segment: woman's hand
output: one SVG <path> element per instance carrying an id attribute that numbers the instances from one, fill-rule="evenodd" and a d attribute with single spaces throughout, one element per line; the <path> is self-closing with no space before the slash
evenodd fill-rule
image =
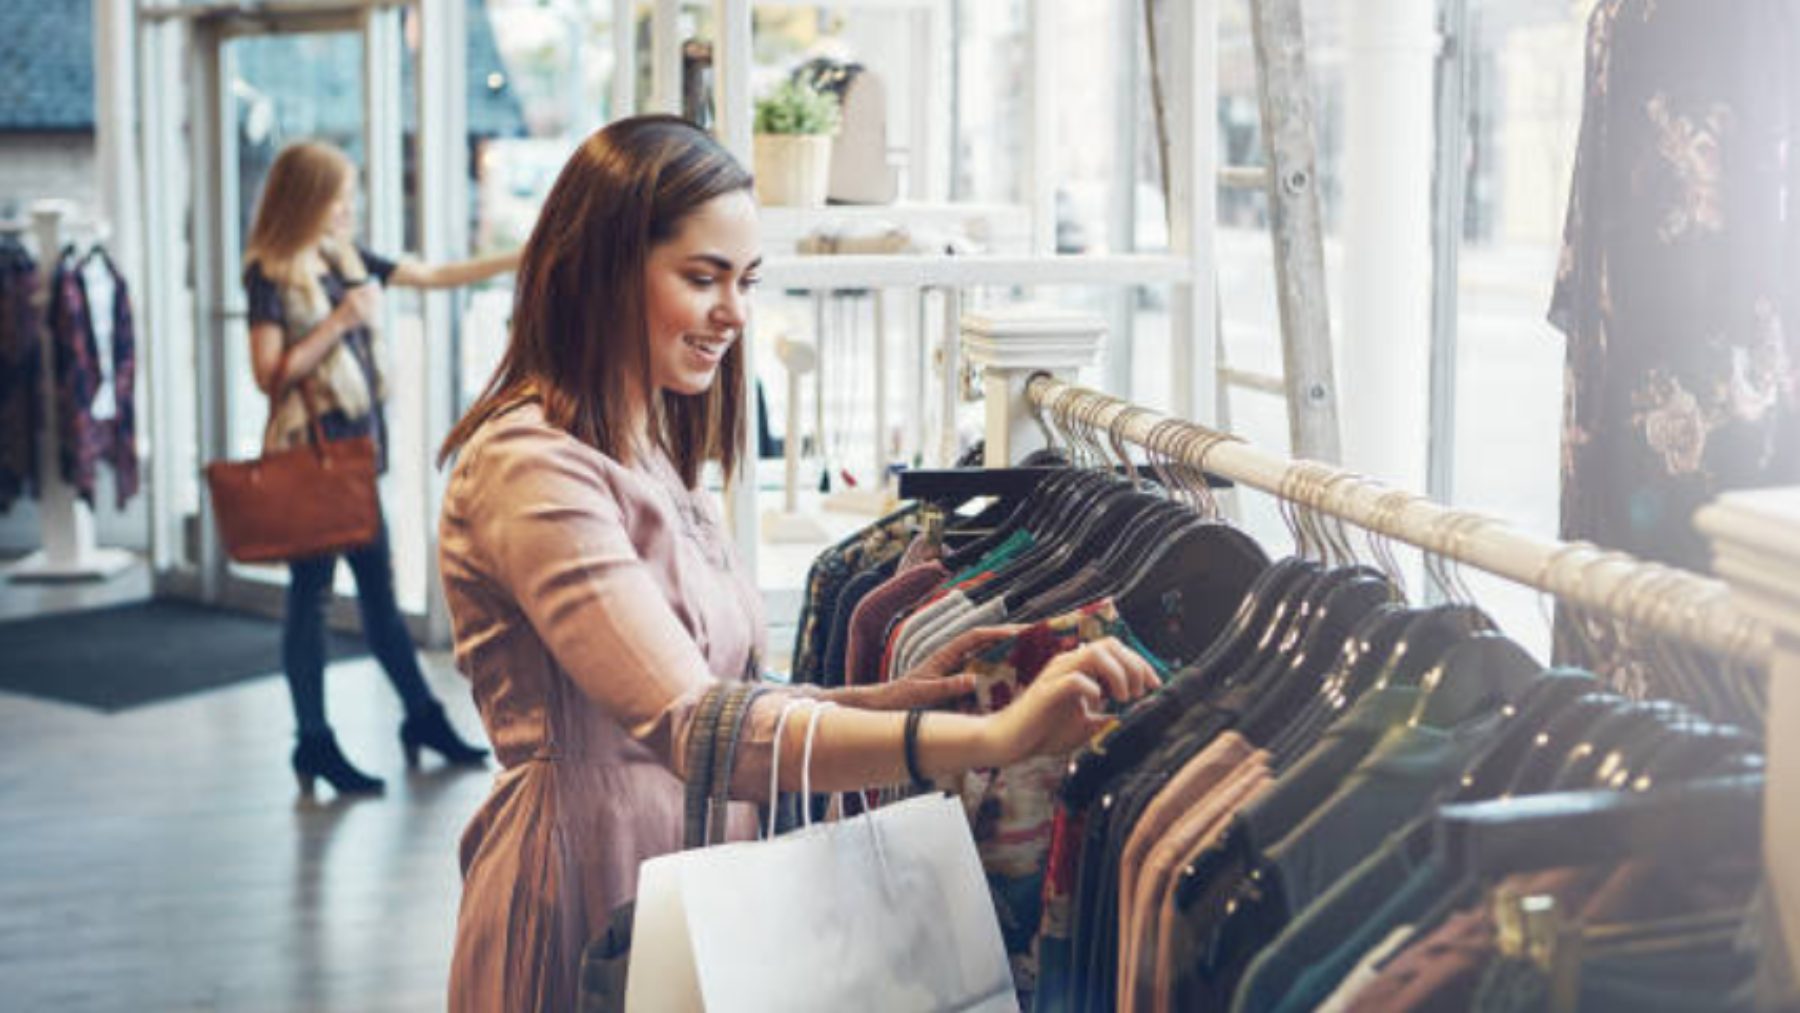
<path id="1" fill-rule="evenodd" d="M 988 719 L 993 750 L 1003 765 L 1039 755 L 1069 752 L 1093 737 L 1112 719 L 1105 711 L 1107 701 L 1124 702 L 1137 700 L 1159 685 L 1154 670 L 1142 657 L 1111 637 L 1094 641 L 1053 658 L 1027 689 L 1008 706 Z"/>
<path id="2" fill-rule="evenodd" d="M 959 671 L 971 656 L 998 642 L 1018 634 L 1025 627 L 1016 625 L 980 627 L 964 632 L 934 653 L 923 663 L 893 682 L 879 685 L 849 687 L 824 693 L 825 698 L 844 705 L 873 710 L 904 710 L 936 707 L 951 703 L 972 693 L 975 687 L 975 675 Z"/>
<path id="3" fill-rule="evenodd" d="M 378 285 L 371 280 L 348 288 L 335 311 L 339 316 L 345 330 L 351 329 L 376 319 L 380 312 L 381 296 Z"/>

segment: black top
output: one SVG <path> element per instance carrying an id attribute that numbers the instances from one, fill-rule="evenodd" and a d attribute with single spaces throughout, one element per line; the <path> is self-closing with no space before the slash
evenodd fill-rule
<path id="1" fill-rule="evenodd" d="M 250 324 L 273 323 L 287 330 L 288 326 L 279 288 L 263 271 L 260 264 L 251 264 L 243 274 L 247 303 L 247 316 Z M 336 409 L 320 416 L 320 427 L 327 439 L 342 439 L 368 435 L 375 439 L 383 472 L 386 465 L 386 430 L 383 406 L 377 398 L 369 416 L 353 419 Z M 345 331 L 342 339 L 362 370 L 370 392 L 375 392 L 377 371 L 370 332 L 364 325 Z M 358 252 L 372 279 L 385 286 L 396 267 L 397 263 L 358 246 Z M 331 306 L 335 309 L 343 300 L 350 286 L 349 281 L 334 268 L 319 277 Z"/>

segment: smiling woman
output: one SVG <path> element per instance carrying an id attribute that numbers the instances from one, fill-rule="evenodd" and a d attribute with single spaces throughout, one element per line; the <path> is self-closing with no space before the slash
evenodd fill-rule
<path id="1" fill-rule="evenodd" d="M 754 288 L 761 259 L 758 253 L 757 210 L 747 191 L 737 191 L 708 201 L 689 216 L 674 239 L 657 247 L 651 254 L 647 277 L 647 310 L 653 386 L 691 396 L 701 394 L 712 384 L 718 366 L 740 336 L 747 322 L 749 292 Z"/>
<path id="2" fill-rule="evenodd" d="M 618 121 L 584 141 L 558 178 L 523 254 L 509 346 L 486 392 L 451 433 L 443 454 L 457 457 L 440 520 L 440 560 L 459 668 L 468 678 L 504 772 L 461 843 L 464 884 L 451 982 L 452 1010 L 575 1009 L 580 952 L 636 892 L 639 865 L 681 846 L 687 741 L 695 731 L 699 701 L 720 682 L 760 681 L 765 633 L 759 592 L 724 532 L 717 506 L 698 483 L 702 464 L 714 460 L 732 474 L 743 421 L 743 332 L 761 255 L 751 178 L 707 133 L 681 119 L 653 116 Z M 818 693 L 841 705 L 817 721 L 813 783 L 823 790 L 848 790 L 956 773 L 1073 746 L 1100 727 L 1090 703 L 1138 698 L 1154 683 L 1147 663 L 1112 640 L 1098 641 L 1054 659 L 1010 708 L 988 717 L 917 711 L 968 694 L 974 676 L 954 674 L 964 657 L 1009 631 L 991 628 L 965 634 L 897 682 Z M 781 789 L 797 788 L 804 721 L 776 730 L 782 703 L 802 690 L 772 686 L 748 705 L 729 783 L 733 800 L 766 800 L 774 755 L 781 755 Z M 729 838 L 753 836 L 754 814 L 739 803 L 727 815 Z"/>

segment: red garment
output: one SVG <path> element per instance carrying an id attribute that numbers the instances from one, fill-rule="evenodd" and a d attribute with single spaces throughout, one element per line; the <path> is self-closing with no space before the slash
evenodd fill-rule
<path id="1" fill-rule="evenodd" d="M 865 595 L 852 613 L 845 667 L 846 685 L 866 685 L 881 682 L 883 655 L 883 636 L 896 616 L 917 603 L 950 576 L 949 571 L 934 559 L 901 571 Z"/>

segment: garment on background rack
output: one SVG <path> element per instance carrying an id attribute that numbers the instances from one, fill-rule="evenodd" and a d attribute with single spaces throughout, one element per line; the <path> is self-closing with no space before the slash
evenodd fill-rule
<path id="1" fill-rule="evenodd" d="M 51 299 L 48 316 L 56 386 L 56 423 L 60 443 L 62 476 L 91 507 L 95 502 L 98 464 L 105 463 L 114 470 L 116 506 L 122 509 L 140 487 L 135 424 L 135 333 L 129 288 L 105 249 L 97 245 L 82 255 L 71 246 L 63 251 L 51 283 Z"/>
<path id="2" fill-rule="evenodd" d="M 1586 99 L 1550 322 L 1567 336 L 1561 535 L 1701 572 L 1712 569 L 1709 549 L 1691 522 L 1695 511 L 1723 491 L 1800 482 L 1800 223 L 1793 206 L 1800 180 L 1800 17 L 1787 0 L 1744 0 L 1723 4 L 1676 0 L 1600 0 L 1589 20 Z M 1602 643 L 1600 659 L 1563 616 L 1558 625 L 1557 658 L 1576 665 L 1629 668 L 1629 656 Z"/>
<path id="3" fill-rule="evenodd" d="M 40 383 L 42 318 L 36 300 L 38 289 L 38 264 L 13 235 L 0 236 L 0 513 L 8 510 L 21 495 L 37 495 L 37 441 L 42 419 Z"/>

